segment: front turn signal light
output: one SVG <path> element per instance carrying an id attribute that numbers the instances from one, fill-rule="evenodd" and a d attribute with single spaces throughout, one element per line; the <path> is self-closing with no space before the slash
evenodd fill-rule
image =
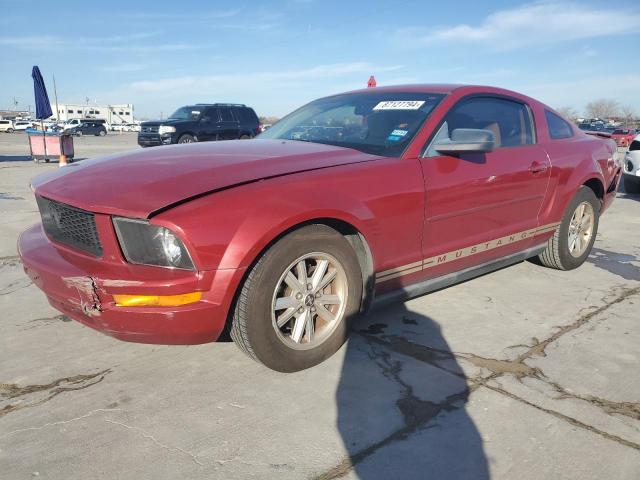
<path id="1" fill-rule="evenodd" d="M 193 292 L 184 294 L 159 296 L 160 295 L 127 295 L 117 294 L 113 295 L 116 306 L 125 307 L 134 307 L 138 306 L 145 307 L 168 307 L 184 305 L 197 302 L 201 300 L 202 296 L 202 292 Z"/>

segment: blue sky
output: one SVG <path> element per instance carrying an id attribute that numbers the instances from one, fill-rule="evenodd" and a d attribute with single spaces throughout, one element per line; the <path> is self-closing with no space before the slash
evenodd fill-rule
<path id="1" fill-rule="evenodd" d="M 86 97 L 101 103 L 133 103 L 138 117 L 155 118 L 189 102 L 241 102 L 254 106 L 259 115 L 282 115 L 309 100 L 332 93 L 364 87 L 370 74 L 375 74 L 379 85 L 441 82 L 495 85 L 523 92 L 556 107 L 571 106 L 580 112 L 591 99 L 611 98 L 640 112 L 640 6 L 634 0 L 517 2 L 513 1 L 377 1 L 289 0 L 245 2 L 193 1 L 0 1 L 0 109 L 11 105 L 15 95 L 21 108 L 33 103 L 31 67 L 39 64 L 53 100 L 51 76 L 56 75 L 59 102 L 84 102 Z"/>

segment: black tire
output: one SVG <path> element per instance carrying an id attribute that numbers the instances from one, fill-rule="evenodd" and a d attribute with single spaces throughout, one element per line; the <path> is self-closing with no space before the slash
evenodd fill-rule
<path id="1" fill-rule="evenodd" d="M 597 232 L 599 220 L 599 213 L 601 206 L 600 202 L 592 190 L 588 187 L 582 186 L 568 205 L 566 209 L 561 222 L 554 234 L 548 241 L 545 251 L 537 257 L 541 264 L 547 267 L 562 270 L 572 270 L 582 265 L 589 255 L 594 244 Z M 570 253 L 569 244 L 569 228 L 573 214 L 578 206 L 584 202 L 588 202 L 591 206 L 593 210 L 593 228 L 592 233 L 586 248 L 580 256 L 574 256 Z"/>
<path id="2" fill-rule="evenodd" d="M 317 365 L 335 353 L 345 342 L 350 321 L 359 313 L 362 296 L 362 277 L 359 264 L 354 250 L 345 238 L 332 228 L 322 225 L 311 225 L 299 229 L 285 236 L 266 251 L 249 272 L 237 296 L 231 324 L 231 337 L 241 350 L 253 359 L 276 371 L 285 372 L 299 371 Z M 327 253 L 337 260 L 345 273 L 347 298 L 342 319 L 327 336 L 323 342 L 314 347 L 303 350 L 292 348 L 277 334 L 272 317 L 272 299 L 281 277 L 288 267 L 299 258 L 313 252 Z"/>
<path id="3" fill-rule="evenodd" d="M 98 134 L 100 136 L 106 136 L 107 134 L 106 130 L 100 130 Z"/>
<path id="4" fill-rule="evenodd" d="M 193 143 L 197 142 L 196 138 L 193 135 L 189 134 L 184 134 L 179 137 L 179 138 L 177 142 L 179 144 L 189 143 Z"/>
<path id="5" fill-rule="evenodd" d="M 13 133 L 14 131 L 14 129 L 10 128 L 8 128 L 7 131 L 7 133 Z"/>
<path id="6" fill-rule="evenodd" d="M 623 175 L 624 189 L 625 193 L 630 194 L 640 194 L 640 178 L 635 178 L 625 174 Z"/>
<path id="7" fill-rule="evenodd" d="M 82 131 L 79 130 L 74 134 L 79 137 L 83 136 L 83 135 Z"/>

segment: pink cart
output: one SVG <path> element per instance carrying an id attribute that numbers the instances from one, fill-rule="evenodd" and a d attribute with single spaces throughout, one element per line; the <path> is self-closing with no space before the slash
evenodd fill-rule
<path id="1" fill-rule="evenodd" d="M 44 132 L 40 130 L 31 129 L 27 129 L 26 133 L 28 134 L 30 150 L 32 159 L 36 162 L 43 160 L 48 163 L 52 159 L 57 159 L 62 155 L 66 156 L 69 163 L 73 162 L 74 152 L 74 145 L 72 136 L 56 132 Z"/>

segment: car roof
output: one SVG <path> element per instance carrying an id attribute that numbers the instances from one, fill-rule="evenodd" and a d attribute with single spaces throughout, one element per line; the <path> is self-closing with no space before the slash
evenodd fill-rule
<path id="1" fill-rule="evenodd" d="M 455 92 L 462 95 L 478 93 L 486 93 L 500 95 L 505 95 L 527 100 L 531 102 L 539 103 L 534 99 L 517 92 L 492 86 L 466 84 L 410 84 L 408 85 L 397 85 L 360 89 L 351 91 L 346 93 L 390 93 L 394 92 L 403 93 L 431 93 L 448 95 Z"/>

